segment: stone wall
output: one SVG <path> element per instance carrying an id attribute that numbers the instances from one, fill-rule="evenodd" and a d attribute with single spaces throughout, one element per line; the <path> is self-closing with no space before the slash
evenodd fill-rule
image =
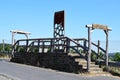
<path id="1" fill-rule="evenodd" d="M 21 53 L 15 55 L 17 56 L 13 58 L 12 57 L 11 61 L 14 62 L 26 64 L 36 66 L 47 68 L 54 69 L 54 70 L 58 70 L 68 72 L 78 73 L 82 70 L 82 66 L 80 64 L 79 66 L 77 62 L 75 62 L 74 58 L 71 58 L 73 57 L 66 55 L 68 54 L 62 53 L 34 53 L 20 54 Z"/>

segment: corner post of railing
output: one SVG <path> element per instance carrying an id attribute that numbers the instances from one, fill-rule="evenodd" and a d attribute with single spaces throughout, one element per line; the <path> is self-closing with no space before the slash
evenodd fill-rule
<path id="1" fill-rule="evenodd" d="M 17 44 L 16 46 L 15 44 L 15 48 L 16 50 L 18 45 L 19 48 L 20 41 L 18 41 Z M 18 50 L 17 51 L 18 53 Z"/>
<path id="2" fill-rule="evenodd" d="M 26 43 L 26 51 L 27 53 L 28 46 L 28 42 L 29 42 L 27 38 Z"/>
<path id="3" fill-rule="evenodd" d="M 69 38 L 66 37 L 66 53 L 69 53 L 70 49 L 70 42 Z"/>
<path id="4" fill-rule="evenodd" d="M 38 54 L 40 51 L 40 40 L 38 38 Z"/>
<path id="5" fill-rule="evenodd" d="M 79 47 L 77 45 L 77 49 L 79 52 Z M 79 42 L 79 40 L 75 40 L 77 41 L 78 44 Z"/>
<path id="6" fill-rule="evenodd" d="M 34 52 L 34 47 L 33 49 L 34 45 L 34 42 L 32 42 L 32 52 Z"/>
<path id="7" fill-rule="evenodd" d="M 44 53 L 44 41 L 42 41 L 42 53 Z"/>
<path id="8" fill-rule="evenodd" d="M 99 47 L 100 49 L 100 40 L 98 40 L 98 54 L 97 59 L 99 60 L 100 51 Z"/>
<path id="9" fill-rule="evenodd" d="M 54 40 L 55 39 L 51 39 L 50 46 L 51 44 L 50 50 L 52 54 L 54 50 L 54 44 L 53 46 Z"/>

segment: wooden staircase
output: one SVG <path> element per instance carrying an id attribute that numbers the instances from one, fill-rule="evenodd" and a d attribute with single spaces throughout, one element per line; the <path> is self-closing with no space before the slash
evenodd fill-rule
<path id="1" fill-rule="evenodd" d="M 104 76 L 108 76 L 111 75 L 107 72 L 104 72 L 102 68 L 100 68 L 98 64 L 97 66 L 95 62 L 91 62 L 90 67 L 90 72 L 88 74 L 87 69 L 87 60 L 86 59 L 81 57 L 79 54 L 75 53 L 70 53 L 67 55 L 74 57 L 76 63 L 77 61 L 79 65 L 82 65 L 82 70 L 83 68 L 82 73 L 83 74 L 96 75 L 100 76 L 99 75 Z"/>

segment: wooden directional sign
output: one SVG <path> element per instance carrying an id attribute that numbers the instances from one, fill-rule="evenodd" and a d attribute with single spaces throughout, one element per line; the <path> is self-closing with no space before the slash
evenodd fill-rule
<path id="1" fill-rule="evenodd" d="M 106 25 L 96 24 L 92 24 L 92 27 L 96 29 L 108 30 L 109 29 Z"/>

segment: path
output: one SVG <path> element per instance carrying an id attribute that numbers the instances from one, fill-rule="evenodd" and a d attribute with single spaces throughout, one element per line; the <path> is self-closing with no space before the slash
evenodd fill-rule
<path id="1" fill-rule="evenodd" d="M 88 77 L 84 75 L 83 77 L 83 75 L 68 73 L 61 72 L 53 70 L 40 68 L 26 65 L 14 63 L 9 62 L 1 60 L 0 63 L 0 76 L 12 78 L 8 80 L 120 80 L 120 78 L 115 77 L 111 76 L 95 76 L 93 77 L 94 76 L 90 77 L 91 76 Z M 0 79 L 1 80 L 2 80 L 4 79 Z"/>

